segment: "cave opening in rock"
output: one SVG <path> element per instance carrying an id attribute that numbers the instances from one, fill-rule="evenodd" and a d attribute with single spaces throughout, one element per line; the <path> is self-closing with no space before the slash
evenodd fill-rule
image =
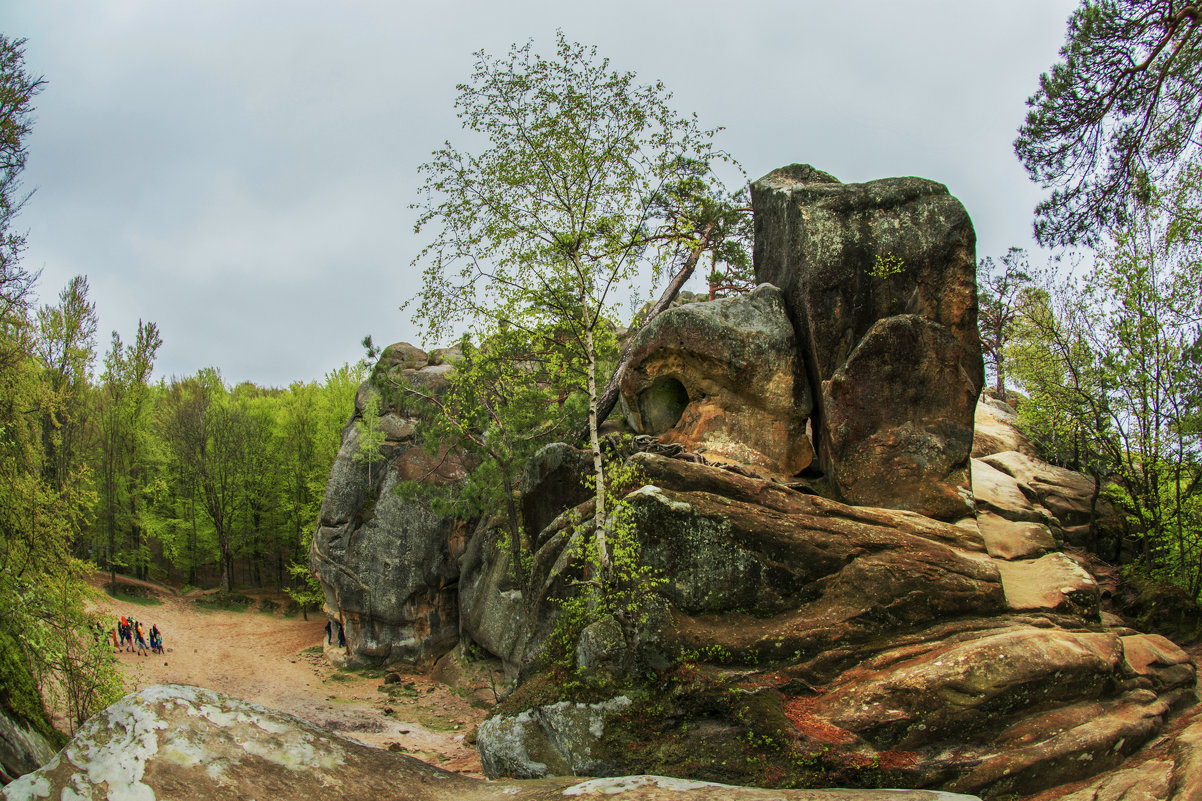
<path id="1" fill-rule="evenodd" d="M 672 377 L 660 377 L 638 395 L 639 411 L 645 433 L 656 435 L 662 434 L 673 428 L 680 419 L 690 400 L 687 390 L 680 381 Z"/>

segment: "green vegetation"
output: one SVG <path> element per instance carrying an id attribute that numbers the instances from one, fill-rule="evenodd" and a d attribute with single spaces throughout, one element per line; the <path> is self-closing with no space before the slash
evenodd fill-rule
<path id="1" fill-rule="evenodd" d="M 533 53 L 531 43 L 513 47 L 505 58 L 479 53 L 470 83 L 460 84 L 456 107 L 465 129 L 480 135 L 487 144 L 474 154 L 447 144 L 421 170 L 427 176 L 417 229 L 434 237 L 414 262 L 423 269 L 423 287 L 416 300 L 416 319 L 426 341 L 445 339 L 466 320 L 482 343 L 514 328 L 525 333 L 523 351 L 530 344 L 553 351 L 561 368 L 578 381 L 577 389 L 587 395 L 589 445 L 593 452 L 598 552 L 603 577 L 613 568 L 608 538 L 611 526 L 600 443 L 598 369 L 617 294 L 643 273 L 660 278 L 679 254 L 686 253 L 690 274 L 718 224 L 703 217 L 723 207 L 721 186 L 712 173 L 712 165 L 727 158 L 710 144 L 715 131 L 700 128 L 695 119 L 675 113 L 663 84 L 639 85 L 633 73 L 616 72 L 590 48 L 567 41 L 560 32 L 552 59 Z"/>
<path id="2" fill-rule="evenodd" d="M 905 268 L 904 262 L 897 254 L 890 254 L 877 254 L 874 262 L 867 272 L 873 277 L 879 279 L 886 279 L 892 275 L 901 274 Z"/>
<path id="3" fill-rule="evenodd" d="M 1079 254 L 1068 269 L 1031 270 L 1023 252 L 1012 250 L 997 272 L 987 260 L 982 263 L 980 332 L 1001 392 L 1010 378 L 1026 396 L 1018 405 L 1019 422 L 1049 462 L 1088 474 L 1095 480 L 1095 503 L 1108 500 L 1120 512 L 1122 532 L 1092 531 L 1093 547 L 1103 558 L 1127 563 L 1146 581 L 1170 581 L 1195 600 L 1202 592 L 1202 416 L 1202 341 L 1196 324 L 1202 316 L 1202 243 L 1196 223 L 1202 203 L 1202 171 L 1190 166 L 1165 185 L 1150 187 L 1145 194 L 1129 198 L 1122 227 L 1103 232 L 1105 243 L 1091 254 Z"/>
<path id="4" fill-rule="evenodd" d="M 1028 101 L 1030 109 L 1015 142 L 1016 153 L 1034 181 L 1055 191 L 1036 210 L 1035 235 L 1043 245 L 1099 244 L 1109 231 L 1126 229 L 1132 221 L 1130 199 L 1148 200 L 1155 186 L 1162 188 L 1186 166 L 1197 166 L 1202 118 L 1202 39 L 1197 35 L 1202 24 L 1202 8 L 1197 3 L 1138 0 L 1083 1 L 1069 19 L 1067 38 L 1058 63 L 1040 78 L 1039 90 Z M 1195 213 L 1192 221 L 1196 227 L 1201 218 Z"/>
<path id="5" fill-rule="evenodd" d="M 243 594 L 223 591 L 219 591 L 198 597 L 193 601 L 193 605 L 203 610 L 212 611 L 221 611 L 244 612 L 256 604 L 253 599 Z"/>

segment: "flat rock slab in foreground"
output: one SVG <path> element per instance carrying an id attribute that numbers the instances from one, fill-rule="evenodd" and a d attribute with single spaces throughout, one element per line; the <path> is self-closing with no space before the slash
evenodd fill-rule
<path id="1" fill-rule="evenodd" d="M 595 779 L 548 779 L 532 781 L 487 782 L 440 770 L 410 757 L 374 748 L 341 737 L 286 714 L 200 688 L 162 684 L 128 696 L 91 719 L 52 761 L 4 788 L 4 799 L 73 799 L 149 801 L 168 799 L 259 799 L 378 801 L 385 799 L 477 801 L 568 798 L 655 801 L 714 801 L 733 798 L 749 801 L 968 801 L 971 796 L 925 791 L 856 790 L 763 790 L 648 776 Z"/>

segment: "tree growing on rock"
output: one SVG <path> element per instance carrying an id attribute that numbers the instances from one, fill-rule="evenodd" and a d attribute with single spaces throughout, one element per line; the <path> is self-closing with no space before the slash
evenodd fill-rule
<path id="1" fill-rule="evenodd" d="M 991 258 L 987 257 L 981 260 L 978 271 L 978 297 L 979 301 L 978 322 L 983 352 L 987 365 L 993 368 L 996 391 L 1005 396 L 1005 361 L 1006 345 L 1012 336 L 1015 323 L 1019 313 L 1023 291 L 1032 282 L 1026 250 L 1011 247 L 1001 259 L 1000 267 L 996 266 Z"/>
<path id="2" fill-rule="evenodd" d="M 694 117 L 683 117 L 670 107 L 671 96 L 661 83 L 639 84 L 634 73 L 615 71 L 591 49 L 569 41 L 559 32 L 555 57 L 546 58 L 533 52 L 531 43 L 513 46 L 504 58 L 478 52 L 471 82 L 460 85 L 456 107 L 463 126 L 485 144 L 466 152 L 447 142 L 421 169 L 426 177 L 416 231 L 434 236 L 414 261 L 424 272 L 415 315 L 425 341 L 446 340 L 466 319 L 479 341 L 514 327 L 561 353 L 563 363 L 581 365 L 588 402 L 587 434 L 593 457 L 596 500 L 596 533 L 602 569 L 608 572 L 611 560 L 605 542 L 609 514 L 598 425 L 602 418 L 598 378 L 600 334 L 614 317 L 618 293 L 643 276 L 662 277 L 685 251 L 685 259 L 676 276 L 692 271 L 717 225 L 681 207 L 679 218 L 667 219 L 662 210 L 672 188 L 687 180 L 689 197 L 720 194 L 720 185 L 711 167 L 727 157 L 711 145 L 715 131 L 701 128 Z M 692 238 L 692 248 L 682 247 L 681 232 Z"/>
<path id="3" fill-rule="evenodd" d="M 1197 325 L 1202 318 L 1202 266 L 1195 244 L 1173 239 L 1174 196 L 1154 191 L 1148 203 L 1137 206 L 1131 226 L 1115 232 L 1088 274 L 1028 292 L 1014 342 L 1008 352 L 1015 374 L 1032 399 L 1019 407 L 1020 420 L 1030 426 L 1034 417 L 1036 440 L 1053 441 L 1064 463 L 1112 483 L 1112 499 L 1124 513 L 1129 532 L 1139 544 L 1144 569 L 1170 577 L 1197 598 L 1202 589 L 1202 468 L 1198 455 L 1202 437 L 1202 383 L 1199 379 L 1202 351 Z"/>

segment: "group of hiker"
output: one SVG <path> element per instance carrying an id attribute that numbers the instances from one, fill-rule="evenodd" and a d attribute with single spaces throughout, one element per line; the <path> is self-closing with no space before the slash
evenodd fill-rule
<path id="1" fill-rule="evenodd" d="M 116 649 L 146 655 L 150 653 L 163 654 L 164 650 L 161 631 L 153 624 L 147 632 L 142 623 L 126 616 L 121 616 L 111 633 L 113 644 Z"/>
<path id="2" fill-rule="evenodd" d="M 346 647 L 345 631 L 341 620 L 329 620 L 328 618 L 325 628 L 328 644 L 333 645 L 335 633 L 336 632 L 339 647 Z"/>

